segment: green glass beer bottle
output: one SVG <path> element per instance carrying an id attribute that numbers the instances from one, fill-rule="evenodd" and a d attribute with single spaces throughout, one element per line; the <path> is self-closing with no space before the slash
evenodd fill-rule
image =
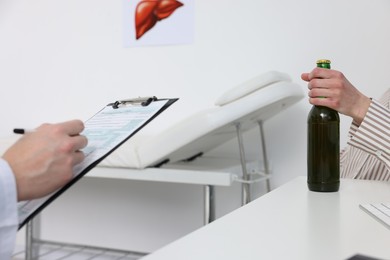
<path id="1" fill-rule="evenodd" d="M 321 192 L 334 192 L 339 190 L 340 182 L 340 147 L 339 128 L 340 122 L 338 112 L 327 107 L 319 106 L 313 106 L 308 116 L 308 128 L 307 167 L 308 172 L 307 181 L 309 190 Z M 320 67 L 330 69 L 330 60 L 317 60 L 317 67 Z"/>

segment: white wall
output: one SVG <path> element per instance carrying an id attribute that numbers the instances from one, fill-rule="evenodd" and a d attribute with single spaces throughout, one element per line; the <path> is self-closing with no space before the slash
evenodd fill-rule
<path id="1" fill-rule="evenodd" d="M 378 97 L 389 87 L 388 62 L 390 55 L 390 0 L 325 0 L 240 0 L 195 0 L 195 43 L 190 45 L 135 48 L 122 48 L 122 2 L 118 0 L 66 0 L 2 0 L 0 4 L 0 84 L 3 93 L 0 97 L 2 123 L 0 127 L 0 136 L 7 136 L 13 127 L 34 127 L 43 122 L 55 122 L 75 118 L 86 119 L 105 104 L 119 98 L 150 95 L 162 97 L 179 97 L 181 101 L 165 112 L 164 121 L 158 119 L 144 131 L 153 132 L 193 112 L 211 105 L 222 92 L 251 77 L 269 70 L 279 70 L 287 73 L 306 90 L 306 84 L 300 80 L 300 73 L 312 70 L 318 57 L 331 59 L 333 68 L 342 70 L 355 85 L 369 96 Z M 200 202 L 201 188 L 194 186 L 135 182 L 125 183 L 84 179 L 47 211 L 45 235 L 60 239 L 73 240 L 73 234 L 100 245 L 107 244 L 127 249 L 151 251 L 201 225 Z M 311 106 L 304 100 L 266 123 L 267 142 L 274 171 L 274 188 L 297 176 L 306 174 L 306 116 Z M 117 193 L 128 204 L 127 209 L 116 214 L 97 213 L 101 200 L 94 200 L 91 194 L 102 197 L 102 190 L 114 198 Z M 104 226 L 113 222 L 116 233 L 108 234 L 110 228 L 103 229 L 106 235 L 100 238 L 86 220 L 89 211 L 94 216 L 104 214 Z M 220 216 L 238 204 L 233 195 L 240 192 L 235 186 L 232 190 L 219 189 L 217 195 L 223 206 L 219 212 Z M 342 116 L 342 143 L 346 143 L 346 133 L 350 120 Z M 117 216 L 125 214 L 131 219 L 125 226 L 116 222 Z M 74 208 L 69 206 L 70 200 L 78 203 Z M 71 216 L 63 215 L 63 211 L 72 211 Z M 256 133 L 250 133 L 248 144 Z M 254 152 L 257 147 L 253 146 L 249 149 Z M 162 223 L 162 231 L 157 227 Z M 137 215 L 134 220 L 129 217 Z"/>

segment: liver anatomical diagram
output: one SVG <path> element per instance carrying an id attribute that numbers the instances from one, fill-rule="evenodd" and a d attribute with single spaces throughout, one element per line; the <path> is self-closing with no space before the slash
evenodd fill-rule
<path id="1" fill-rule="evenodd" d="M 135 16 L 136 38 L 137 40 L 142 37 L 145 33 L 154 27 L 158 21 L 168 18 L 175 10 L 184 5 L 180 2 L 175 0 L 142 0 L 137 4 L 135 12 Z"/>

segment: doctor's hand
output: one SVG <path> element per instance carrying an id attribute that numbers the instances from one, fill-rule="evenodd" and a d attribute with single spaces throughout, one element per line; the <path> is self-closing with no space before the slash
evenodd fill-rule
<path id="1" fill-rule="evenodd" d="M 78 120 L 73 120 L 56 124 L 44 124 L 37 128 L 32 132 L 26 134 L 22 137 L 4 153 L 3 157 L 9 164 L 14 174 L 16 182 L 18 201 L 34 199 L 47 195 L 61 187 L 73 178 L 73 167 L 84 160 L 85 155 L 80 150 L 87 146 L 87 137 L 80 135 L 84 128 L 83 122 Z"/>
<path id="2" fill-rule="evenodd" d="M 371 100 L 356 89 L 341 72 L 335 70 L 320 68 L 315 68 L 309 73 L 302 73 L 301 78 L 308 83 L 309 94 L 309 102 L 313 105 L 329 107 L 345 115 L 352 117 L 355 123 L 360 125 L 363 120 L 371 102 Z"/>

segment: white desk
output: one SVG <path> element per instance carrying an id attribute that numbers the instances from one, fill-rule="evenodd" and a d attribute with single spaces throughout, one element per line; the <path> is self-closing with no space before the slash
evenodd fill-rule
<path id="1" fill-rule="evenodd" d="M 390 230 L 363 211 L 359 207 L 359 203 L 390 201 L 390 183 L 353 180 L 342 180 L 340 191 L 336 193 L 317 193 L 308 191 L 305 177 L 300 177 L 231 213 L 192 233 L 143 258 L 145 260 L 179 259 L 214 260 L 221 259 L 225 260 L 266 259 L 303 259 L 329 260 L 346 259 L 358 253 L 383 259 L 390 259 Z"/>

